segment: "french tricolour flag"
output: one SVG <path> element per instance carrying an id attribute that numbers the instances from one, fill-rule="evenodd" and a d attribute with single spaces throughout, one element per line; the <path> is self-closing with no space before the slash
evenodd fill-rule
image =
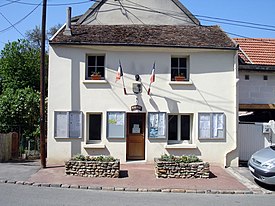
<path id="1" fill-rule="evenodd" d="M 151 74 L 150 79 L 150 84 L 154 82 L 155 82 L 155 63 L 154 63 Z"/>
<path id="2" fill-rule="evenodd" d="M 121 64 L 119 63 L 118 71 L 117 72 L 116 77 L 116 81 L 121 80 L 119 79 L 123 76 L 123 72 Z"/>

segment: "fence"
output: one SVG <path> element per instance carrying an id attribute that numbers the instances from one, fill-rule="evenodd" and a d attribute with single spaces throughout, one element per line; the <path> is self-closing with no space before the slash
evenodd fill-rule
<path id="1" fill-rule="evenodd" d="M 16 133 L 10 133 L 6 134 L 0 134 L 0 162 L 7 161 L 11 159 L 12 158 L 17 158 L 19 154 L 18 149 L 19 141 L 18 134 Z"/>

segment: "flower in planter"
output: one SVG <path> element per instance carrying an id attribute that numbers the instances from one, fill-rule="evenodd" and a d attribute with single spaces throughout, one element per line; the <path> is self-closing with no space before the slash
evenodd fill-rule
<path id="1" fill-rule="evenodd" d="M 81 154 L 79 154 L 75 155 L 75 156 L 71 158 L 71 160 L 76 161 L 91 161 L 106 162 L 112 162 L 117 160 L 114 157 L 110 156 L 102 156 L 104 155 L 96 156 L 85 156 Z"/>
<path id="2" fill-rule="evenodd" d="M 184 81 L 185 79 L 185 75 L 184 77 L 183 73 L 181 73 L 173 78 L 175 78 L 175 81 Z"/>
<path id="3" fill-rule="evenodd" d="M 196 156 L 194 155 L 189 155 L 177 156 L 164 154 L 164 156 L 163 154 L 159 160 L 162 161 L 170 162 L 185 163 L 201 162 L 203 161 Z"/>
<path id="4" fill-rule="evenodd" d="M 101 75 L 100 72 L 93 72 L 91 76 L 91 79 L 94 80 L 100 80 L 101 79 Z"/>

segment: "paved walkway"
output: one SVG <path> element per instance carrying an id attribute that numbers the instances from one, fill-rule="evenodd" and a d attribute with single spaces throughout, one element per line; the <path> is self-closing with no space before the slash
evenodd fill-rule
<path id="1" fill-rule="evenodd" d="M 235 170 L 231 169 L 227 169 L 217 166 L 211 166 L 211 177 L 208 179 L 156 179 L 154 172 L 154 165 L 150 164 L 135 163 L 123 164 L 121 166 L 121 178 L 89 178 L 65 175 L 65 169 L 63 165 L 50 165 L 45 169 L 39 169 L 39 164 L 38 160 L 33 162 L 26 162 L 0 163 L 0 183 L 24 184 L 27 185 L 51 187 L 74 188 L 102 190 L 128 191 L 153 192 L 171 192 L 200 193 L 241 194 L 264 193 L 269 193 L 258 188 L 260 187 L 253 188 L 251 185 L 244 181 L 244 177 Z"/>

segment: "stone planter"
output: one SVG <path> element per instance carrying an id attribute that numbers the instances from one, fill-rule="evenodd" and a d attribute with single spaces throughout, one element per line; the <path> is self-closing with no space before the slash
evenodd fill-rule
<path id="1" fill-rule="evenodd" d="M 210 174 L 209 163 L 205 162 L 187 163 L 180 163 L 174 162 L 160 161 L 159 159 L 155 159 L 155 173 L 157 178 L 209 178 Z"/>
<path id="2" fill-rule="evenodd" d="M 120 167 L 120 161 L 118 160 L 110 162 L 90 161 L 79 161 L 71 160 L 66 162 L 65 163 L 65 171 L 67 175 L 77 176 L 88 177 L 100 177 L 117 178 L 119 177 Z"/>

